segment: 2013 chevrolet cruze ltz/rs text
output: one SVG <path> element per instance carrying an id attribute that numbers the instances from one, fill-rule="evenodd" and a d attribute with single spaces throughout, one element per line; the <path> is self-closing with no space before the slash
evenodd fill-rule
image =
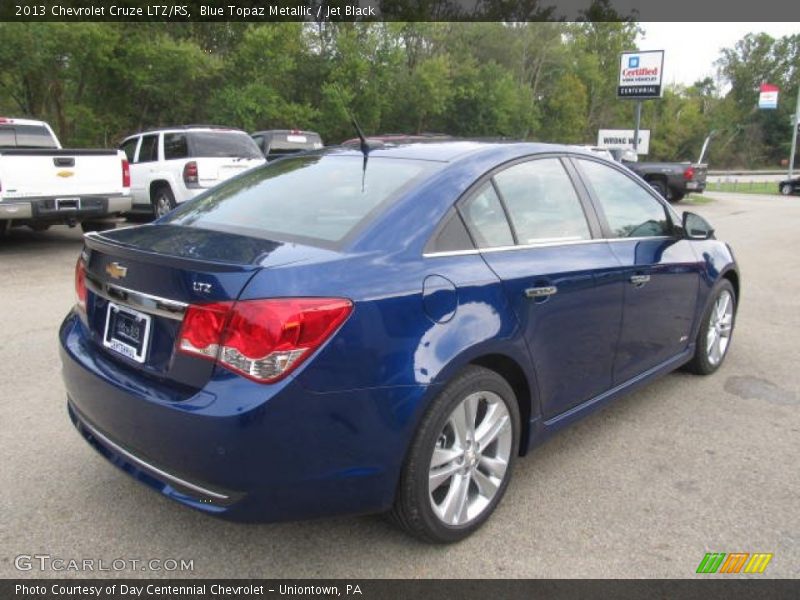
<path id="1" fill-rule="evenodd" d="M 648 185 L 621 165 L 562 146 L 451 141 L 331 149 L 293 157 L 247 172 L 197 197 L 151 224 L 88 235 L 74 274 L 78 300 L 59 331 L 69 415 L 83 437 L 114 464 L 168 497 L 205 512 L 237 520 L 284 520 L 350 513 L 388 512 L 408 531 L 428 541 L 451 542 L 466 537 L 490 516 L 510 483 L 514 461 L 557 430 L 632 389 L 684 365 L 700 375 L 715 372 L 729 349 L 739 295 L 739 274 L 730 249 L 701 217 L 685 212 L 681 218 Z"/>

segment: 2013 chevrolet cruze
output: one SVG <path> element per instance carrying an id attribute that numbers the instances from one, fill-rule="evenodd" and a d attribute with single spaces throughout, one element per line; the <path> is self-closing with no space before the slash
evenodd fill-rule
<path id="1" fill-rule="evenodd" d="M 623 393 L 683 365 L 702 375 L 718 369 L 731 340 L 740 284 L 734 257 L 702 218 L 686 212 L 681 220 L 667 203 L 625 167 L 572 148 L 537 144 L 497 144 L 460 141 L 357 149 L 340 148 L 289 158 L 242 175 L 192 200 L 152 224 L 86 236 L 75 277 L 78 301 L 59 331 L 69 414 L 83 437 L 117 466 L 170 498 L 208 513 L 248 521 L 390 511 L 407 530 L 429 541 L 448 542 L 466 537 L 491 515 L 509 483 L 514 460 L 558 430 Z"/>

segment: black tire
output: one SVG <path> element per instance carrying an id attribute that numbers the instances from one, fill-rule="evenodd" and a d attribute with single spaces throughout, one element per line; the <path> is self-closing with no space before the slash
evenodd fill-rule
<path id="1" fill-rule="evenodd" d="M 668 190 L 667 186 L 663 181 L 657 180 L 652 180 L 647 182 L 651 187 L 654 190 L 659 194 L 665 199 L 669 200 L 668 195 Z"/>
<path id="2" fill-rule="evenodd" d="M 431 543 L 451 543 L 464 539 L 480 527 L 491 515 L 502 498 L 510 480 L 515 459 L 519 452 L 520 418 L 516 396 L 507 381 L 494 371 L 478 366 L 469 366 L 451 381 L 433 402 L 423 417 L 407 455 L 400 479 L 394 506 L 390 514 L 393 521 L 414 536 Z M 492 498 L 475 517 L 460 525 L 447 525 L 434 511 L 432 504 L 433 493 L 429 491 L 429 479 L 433 454 L 440 443 L 452 414 L 469 395 L 479 393 L 489 393 L 500 398 L 507 411 L 509 419 L 504 418 L 503 435 L 507 435 L 507 425 L 511 426 L 511 444 L 506 468 Z M 478 455 L 500 443 L 498 434 Z M 467 485 L 470 494 L 479 488 L 475 480 Z M 480 426 L 480 409 L 478 409 L 476 419 Z"/>
<path id="3" fill-rule="evenodd" d="M 779 190 L 782 195 L 787 196 L 791 195 L 793 192 L 793 186 L 790 184 L 786 183 L 781 185 Z"/>
<path id="4" fill-rule="evenodd" d="M 173 193 L 168 185 L 161 185 L 154 190 L 151 197 L 151 201 L 153 208 L 153 213 L 156 219 L 160 218 L 175 208 L 176 204 Z"/>
<path id="5" fill-rule="evenodd" d="M 116 223 L 112 221 L 93 221 L 83 221 L 79 224 L 81 228 L 84 233 L 105 231 L 112 229 L 116 227 Z"/>
<path id="6" fill-rule="evenodd" d="M 668 201 L 673 204 L 678 203 L 685 197 L 684 193 L 671 192 L 671 194 L 669 198 L 667 198 Z"/>
<path id="7" fill-rule="evenodd" d="M 713 290 L 710 302 L 703 316 L 703 320 L 695 342 L 695 355 L 686 366 L 686 370 L 699 375 L 708 375 L 716 371 L 723 363 L 729 348 L 735 326 L 737 300 L 733 285 L 726 279 L 722 279 Z M 721 295 L 726 292 L 730 295 L 732 306 L 732 312 L 728 342 L 722 355 L 716 363 L 710 358 L 708 347 L 709 331 L 712 325 L 712 314 Z"/>

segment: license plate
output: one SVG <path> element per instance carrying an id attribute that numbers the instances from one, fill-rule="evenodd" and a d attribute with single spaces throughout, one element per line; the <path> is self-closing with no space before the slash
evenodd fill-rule
<path id="1" fill-rule="evenodd" d="M 689 189 L 697 189 L 698 185 L 699 185 L 698 182 L 687 182 L 686 186 L 688 190 Z"/>
<path id="2" fill-rule="evenodd" d="M 307 143 L 307 137 L 302 135 L 287 135 L 286 140 L 287 138 L 287 142 L 296 143 Z"/>
<path id="3" fill-rule="evenodd" d="M 113 350 L 139 363 L 143 363 L 146 357 L 151 328 L 152 316 L 109 302 L 103 341 L 104 346 Z"/>

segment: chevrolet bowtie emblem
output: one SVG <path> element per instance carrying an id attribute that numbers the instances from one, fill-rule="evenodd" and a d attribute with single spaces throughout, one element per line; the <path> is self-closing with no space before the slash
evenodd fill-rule
<path id="1" fill-rule="evenodd" d="M 119 279 L 125 277 L 127 273 L 127 267 L 123 266 L 116 262 L 112 262 L 106 266 L 105 272 L 111 277 L 115 279 Z"/>
<path id="2" fill-rule="evenodd" d="M 56 173 L 58 177 L 65 178 L 72 177 L 74 174 L 74 172 L 70 171 L 63 170 Z"/>

